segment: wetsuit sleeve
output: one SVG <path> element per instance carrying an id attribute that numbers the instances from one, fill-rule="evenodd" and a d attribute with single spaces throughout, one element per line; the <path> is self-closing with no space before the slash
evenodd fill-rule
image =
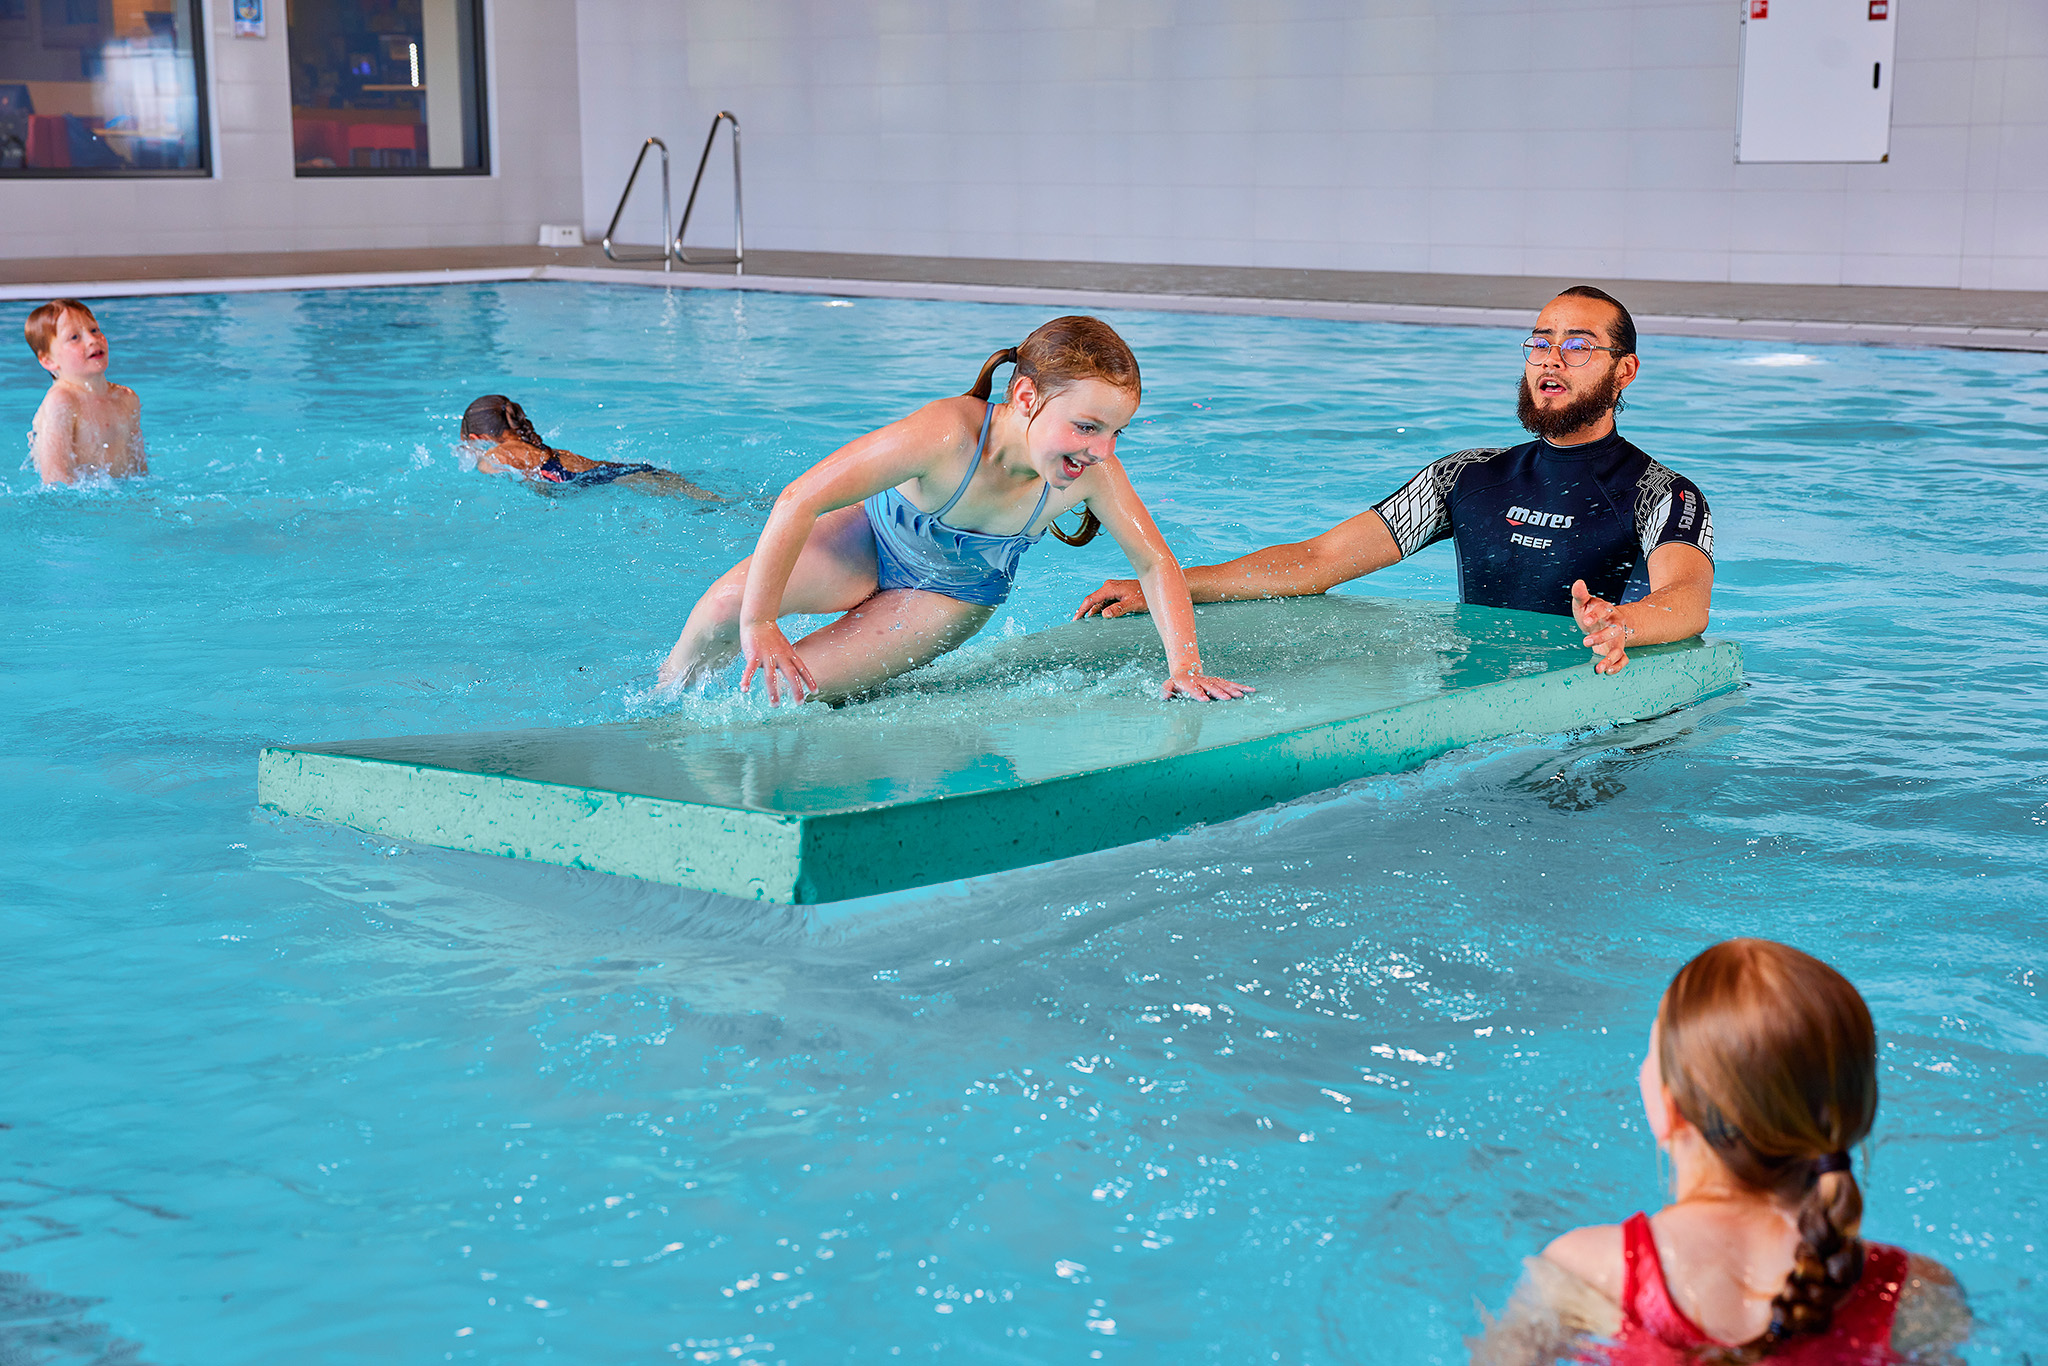
<path id="1" fill-rule="evenodd" d="M 1673 542 L 1689 544 L 1713 559 L 1713 535 L 1710 511 L 1701 491 L 1690 481 L 1654 461 L 1638 483 L 1635 511 L 1635 527 L 1644 559 L 1659 546 Z"/>
<path id="2" fill-rule="evenodd" d="M 1453 534 L 1449 497 L 1462 470 L 1468 465 L 1500 454 L 1504 448 L 1462 451 L 1442 458 L 1424 468 L 1392 495 L 1373 506 L 1388 526 L 1403 558 Z"/>

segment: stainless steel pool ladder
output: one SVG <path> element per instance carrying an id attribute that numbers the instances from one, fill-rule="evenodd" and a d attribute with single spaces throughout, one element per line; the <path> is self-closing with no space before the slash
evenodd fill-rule
<path id="1" fill-rule="evenodd" d="M 678 261 L 688 264 L 732 264 L 737 274 L 744 271 L 743 209 L 741 187 L 740 127 L 735 114 L 721 110 L 712 120 L 681 221 L 671 235 L 672 207 L 670 184 L 670 153 L 661 138 L 648 136 L 638 153 L 602 242 L 606 256 L 615 262 L 662 260 L 666 272 Z M 732 132 L 735 247 L 730 255 L 690 257 L 683 243 L 721 122 L 731 123 Z M 658 255 L 620 254 L 614 244 L 614 237 L 638 175 L 650 147 L 661 149 L 662 214 L 664 247 Z"/>
<path id="2" fill-rule="evenodd" d="M 616 262 L 663 261 L 665 271 L 671 269 L 669 245 L 670 241 L 671 209 L 669 151 L 661 138 L 650 136 L 644 142 L 634 162 L 614 213 L 602 239 L 602 247 L 608 259 Z M 633 254 L 621 255 L 614 245 L 614 236 L 649 148 L 660 148 L 663 234 L 663 250 L 656 255 Z"/>

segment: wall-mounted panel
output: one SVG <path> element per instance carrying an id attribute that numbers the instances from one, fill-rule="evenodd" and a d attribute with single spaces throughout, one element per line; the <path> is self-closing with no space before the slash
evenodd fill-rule
<path id="1" fill-rule="evenodd" d="M 1742 60 L 1736 144 L 1738 162 L 1881 162 L 1889 155 L 1897 0 L 1742 0 Z"/>

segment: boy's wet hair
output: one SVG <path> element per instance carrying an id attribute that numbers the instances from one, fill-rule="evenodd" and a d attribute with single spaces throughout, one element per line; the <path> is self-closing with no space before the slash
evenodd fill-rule
<path id="1" fill-rule="evenodd" d="M 1083 380 L 1096 379 L 1141 398 L 1142 390 L 1139 366 L 1130 348 L 1108 324 L 1089 316 L 1071 315 L 1053 319 L 1033 331 L 1019 346 L 1004 348 L 989 356 L 967 396 L 987 400 L 992 399 L 994 371 L 1006 362 L 1015 366 L 1010 386 L 1013 390 L 1017 378 L 1029 378 L 1046 394 Z M 1084 507 L 1082 525 L 1071 536 L 1055 524 L 1049 528 L 1057 538 L 1075 547 L 1091 541 L 1101 526 L 1092 509 Z"/>
<path id="2" fill-rule="evenodd" d="M 1755 1362 L 1789 1340 L 1830 1330 L 1834 1309 L 1863 1274 L 1862 1194 L 1850 1167 L 1850 1150 L 1868 1136 L 1874 1120 L 1878 1094 L 1874 1027 L 1867 1006 L 1853 985 L 1827 964 L 1789 946 L 1761 939 L 1735 939 L 1715 945 L 1681 968 L 1663 997 L 1657 1017 L 1659 1068 L 1680 1114 L 1698 1130 L 1735 1178 L 1752 1189 L 1769 1192 L 1794 1207 L 1800 1239 L 1792 1270 L 1772 1301 L 1770 1326 L 1762 1336 L 1724 1355 L 1729 1361 Z"/>
<path id="3" fill-rule="evenodd" d="M 83 315 L 97 326 L 97 321 L 91 310 L 81 301 L 71 298 L 60 298 L 42 305 L 31 312 L 24 325 L 25 340 L 39 360 L 46 356 L 55 339 L 64 315 L 69 312 L 75 312 Z"/>
<path id="4" fill-rule="evenodd" d="M 553 450 L 541 438 L 519 404 L 505 395 L 491 394 L 480 397 L 467 406 L 462 418 L 460 431 L 463 438 L 501 441 L 509 437 L 545 451 Z"/>

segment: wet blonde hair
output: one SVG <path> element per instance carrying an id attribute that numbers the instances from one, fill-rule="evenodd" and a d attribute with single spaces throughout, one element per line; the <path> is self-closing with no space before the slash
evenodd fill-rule
<path id="1" fill-rule="evenodd" d="M 1042 393 L 1050 394 L 1082 380 L 1098 379 L 1141 399 L 1142 379 L 1134 353 L 1113 329 L 1095 317 L 1071 315 L 1050 320 L 1033 331 L 1020 345 L 999 350 L 988 357 L 967 396 L 987 401 L 992 397 L 994 371 L 1006 362 L 1015 366 L 1006 394 L 1012 393 L 1019 378 L 1030 378 Z M 1081 546 L 1093 539 L 1101 525 L 1092 510 L 1084 506 L 1082 524 L 1072 536 L 1055 525 L 1048 527 L 1056 537 L 1070 545 Z"/>
<path id="2" fill-rule="evenodd" d="M 1863 1200 L 1847 1154 L 1871 1132 L 1878 1098 L 1874 1028 L 1867 1006 L 1855 988 L 1832 967 L 1794 948 L 1762 939 L 1734 939 L 1709 948 L 1678 971 L 1658 1007 L 1659 1066 L 1679 1113 L 1697 1128 L 1738 1181 L 1794 1206 L 1800 1241 L 1791 1271 L 1771 1306 L 1771 1327 L 1725 1359 L 1756 1362 L 1797 1337 L 1828 1332 L 1835 1308 L 1863 1274 L 1864 1247 L 1859 1235 Z"/>

